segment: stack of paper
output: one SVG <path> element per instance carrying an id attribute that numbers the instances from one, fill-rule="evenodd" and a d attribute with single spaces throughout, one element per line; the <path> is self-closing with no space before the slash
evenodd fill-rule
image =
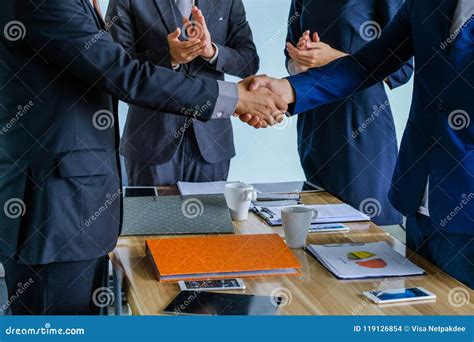
<path id="1" fill-rule="evenodd" d="M 339 279 L 358 279 L 421 275 L 425 272 L 400 254 L 395 251 L 385 242 L 377 242 L 373 243 L 328 245 L 308 245 L 307 250 L 312 254 L 332 273 Z"/>
<path id="2" fill-rule="evenodd" d="M 370 217 L 364 214 L 347 204 L 327 204 L 325 205 L 307 205 L 304 207 L 315 209 L 318 213 L 317 217 L 313 220 L 312 224 L 329 223 L 359 222 L 362 221 L 370 221 Z M 281 217 L 281 209 L 285 208 L 285 206 L 275 207 L 263 207 L 255 205 L 253 209 L 255 213 L 261 217 L 271 226 L 277 226 L 282 224 Z"/>
<path id="3" fill-rule="evenodd" d="M 225 187 L 227 183 L 226 181 L 219 181 L 215 182 L 178 182 L 177 185 L 181 195 L 185 196 L 192 195 L 205 195 L 220 194 L 224 194 Z"/>

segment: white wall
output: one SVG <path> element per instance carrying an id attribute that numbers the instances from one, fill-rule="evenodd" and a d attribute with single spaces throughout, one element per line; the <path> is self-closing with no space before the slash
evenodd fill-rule
<path id="1" fill-rule="evenodd" d="M 235 141 L 237 149 L 237 157 L 233 159 L 229 179 L 250 182 L 298 180 L 304 177 L 299 161 L 296 146 L 296 119 L 291 119 L 280 127 L 257 131 L 234 120 Z M 290 0 L 244 0 L 246 7 L 248 19 L 251 25 L 261 61 L 261 68 L 259 73 L 264 73 L 277 77 L 287 76 L 284 64 L 284 57 L 283 52 Z M 411 101 L 412 83 L 408 85 L 388 92 L 397 128 L 397 134 L 400 140 L 406 121 Z M 126 105 L 121 104 L 121 125 L 125 123 L 126 113 Z M 101 0 L 104 12 L 108 2 L 107 0 Z M 229 77 L 228 80 L 236 80 Z"/>

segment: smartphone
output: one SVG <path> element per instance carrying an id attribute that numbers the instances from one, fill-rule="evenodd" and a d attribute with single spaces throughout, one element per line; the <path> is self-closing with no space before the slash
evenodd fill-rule
<path id="1" fill-rule="evenodd" d="M 127 187 L 124 187 L 124 197 L 154 197 L 158 196 L 158 192 L 156 187 L 138 187 L 131 186 Z"/>
<path id="2" fill-rule="evenodd" d="M 419 301 L 436 300 L 436 295 L 430 292 L 423 288 L 419 287 L 413 288 L 406 288 L 390 290 L 380 291 L 373 291 L 363 292 L 364 296 L 373 302 L 377 304 L 398 303 L 402 302 Z"/>
<path id="3" fill-rule="evenodd" d="M 179 286 L 182 291 L 195 291 L 204 290 L 208 291 L 217 290 L 242 290 L 246 288 L 244 282 L 240 279 L 225 279 L 221 280 L 217 280 L 197 281 L 178 281 Z"/>

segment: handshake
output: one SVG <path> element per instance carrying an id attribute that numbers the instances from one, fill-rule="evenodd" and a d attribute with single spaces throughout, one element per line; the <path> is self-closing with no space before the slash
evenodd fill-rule
<path id="1" fill-rule="evenodd" d="M 282 122 L 288 110 L 288 105 L 295 102 L 295 96 L 294 91 L 290 84 L 287 80 L 281 80 L 269 77 L 265 75 L 259 76 L 252 76 L 238 83 L 239 99 L 234 116 L 238 117 L 243 122 L 255 128 L 266 128 Z"/>

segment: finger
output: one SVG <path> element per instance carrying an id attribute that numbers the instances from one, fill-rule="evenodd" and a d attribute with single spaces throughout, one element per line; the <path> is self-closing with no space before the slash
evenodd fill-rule
<path id="1" fill-rule="evenodd" d="M 179 47 L 185 51 L 192 49 L 195 47 L 205 45 L 205 42 L 201 42 L 202 41 L 199 39 L 195 40 L 182 41 Z"/>
<path id="2" fill-rule="evenodd" d="M 304 52 L 301 50 L 300 50 L 292 45 L 291 43 L 287 43 L 287 50 L 290 55 L 294 58 L 298 56 L 300 52 Z"/>
<path id="3" fill-rule="evenodd" d="M 170 39 L 171 40 L 179 40 L 179 36 L 181 35 L 181 29 L 178 27 L 175 31 L 169 34 L 168 36 Z"/>
<path id="4" fill-rule="evenodd" d="M 253 78 L 251 81 L 248 89 L 251 91 L 254 91 L 262 87 L 264 87 L 266 88 L 270 86 L 270 79 L 265 75 L 261 75 Z"/>
<path id="5" fill-rule="evenodd" d="M 206 48 L 207 46 L 205 42 L 202 42 L 202 43 L 194 45 L 190 47 L 183 50 L 184 53 L 188 55 L 191 55 L 197 53 L 199 50 L 199 52 L 203 52 Z"/>
<path id="6" fill-rule="evenodd" d="M 288 104 L 280 97 L 282 96 L 274 95 L 273 98 L 277 111 L 274 112 L 274 116 L 279 114 L 277 113 L 280 112 L 280 114 L 284 113 L 288 111 Z"/>
<path id="7" fill-rule="evenodd" d="M 283 114 L 279 114 L 281 115 L 277 115 L 275 118 L 276 122 L 279 124 L 280 124 L 284 121 L 285 115 Z"/>
<path id="8" fill-rule="evenodd" d="M 260 125 L 261 127 L 260 123 L 261 121 L 257 116 L 253 116 L 247 123 L 250 125 L 255 127 L 256 125 Z"/>
<path id="9" fill-rule="evenodd" d="M 313 42 L 319 42 L 321 41 L 319 36 L 318 32 L 315 32 L 313 35 Z"/>
<path id="10" fill-rule="evenodd" d="M 242 122 L 247 123 L 249 123 L 253 118 L 254 117 L 250 114 L 242 114 L 244 115 L 240 115 L 239 118 Z"/>
<path id="11" fill-rule="evenodd" d="M 310 42 L 308 45 L 309 48 L 312 49 L 323 49 L 326 45 L 326 44 L 319 42 Z"/>
<path id="12" fill-rule="evenodd" d="M 196 16 L 197 21 L 201 24 L 204 29 L 207 29 L 207 26 L 205 18 L 201 10 L 196 7 L 197 11 Z"/>

